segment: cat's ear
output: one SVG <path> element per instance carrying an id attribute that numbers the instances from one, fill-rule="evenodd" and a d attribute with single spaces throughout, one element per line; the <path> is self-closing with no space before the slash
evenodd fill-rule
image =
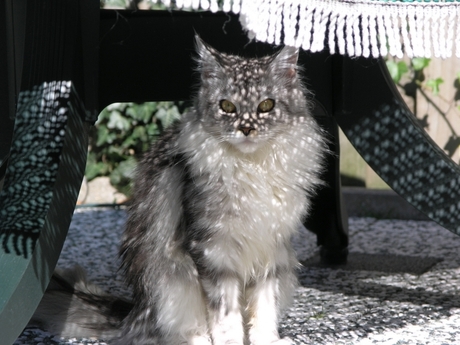
<path id="1" fill-rule="evenodd" d="M 221 66 L 219 62 L 219 52 L 210 46 L 206 43 L 197 35 L 195 35 L 196 49 L 198 56 L 197 63 L 198 61 L 198 68 L 201 74 L 203 81 L 210 78 L 217 77 L 218 72 L 221 70 Z"/>
<path id="2" fill-rule="evenodd" d="M 299 49 L 291 46 L 285 46 L 280 50 L 274 58 L 272 62 L 274 66 L 277 73 L 281 73 L 285 78 L 292 79 L 296 77 L 298 68 L 297 64 L 299 53 Z"/>

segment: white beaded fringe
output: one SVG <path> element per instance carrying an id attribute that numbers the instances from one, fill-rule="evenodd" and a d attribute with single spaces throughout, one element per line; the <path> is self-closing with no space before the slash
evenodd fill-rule
<path id="1" fill-rule="evenodd" d="M 460 57 L 460 2 L 447 1 L 431 2 L 412 2 L 365 0 L 224 0 L 222 6 L 215 0 L 159 0 L 167 6 L 174 4 L 176 8 L 189 8 L 216 11 L 232 12 L 240 15 L 240 22 L 247 32 L 249 38 L 274 44 L 284 44 L 299 47 L 314 52 L 321 51 L 327 47 L 332 54 L 337 53 L 353 56 L 375 57 L 389 55 L 402 57 L 404 53 L 409 57 L 433 57 L 447 58 L 452 56 L 454 49 L 456 57 Z"/>

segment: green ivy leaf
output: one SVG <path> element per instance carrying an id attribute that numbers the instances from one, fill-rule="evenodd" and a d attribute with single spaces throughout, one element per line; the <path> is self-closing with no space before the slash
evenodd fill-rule
<path id="1" fill-rule="evenodd" d="M 142 109 L 141 116 L 142 120 L 144 123 L 148 123 L 151 122 L 155 112 L 157 111 L 157 102 L 147 102 L 142 105 Z"/>
<path id="2" fill-rule="evenodd" d="M 98 126 L 97 131 L 97 137 L 96 146 L 100 146 L 107 142 L 109 142 L 109 131 L 107 127 L 105 126 Z"/>
<path id="3" fill-rule="evenodd" d="M 99 176 L 103 176 L 107 174 L 108 172 L 108 166 L 102 162 L 93 162 L 95 163 L 88 162 L 86 166 L 85 173 L 85 175 L 88 181 L 90 181 L 95 178 Z"/>
<path id="4" fill-rule="evenodd" d="M 386 64 L 391 77 L 395 83 L 399 83 L 399 82 L 404 74 L 408 72 L 409 70 L 406 63 L 404 61 L 396 62 L 391 60 L 387 60 Z"/>
<path id="5" fill-rule="evenodd" d="M 134 176 L 135 170 L 137 163 L 136 159 L 134 157 L 130 157 L 125 160 L 119 163 L 115 169 L 111 172 L 110 176 L 110 180 L 111 184 L 121 191 L 125 192 L 124 189 L 127 186 L 129 186 Z"/>
<path id="6" fill-rule="evenodd" d="M 119 110 L 113 110 L 110 115 L 110 119 L 107 125 L 108 128 L 113 129 L 118 129 L 122 131 L 127 130 L 130 128 L 130 121 L 123 116 L 122 115 Z"/>
<path id="7" fill-rule="evenodd" d="M 439 86 L 445 81 L 441 78 L 439 77 L 435 79 L 430 79 L 426 82 L 426 86 L 431 88 L 434 96 L 438 96 L 440 90 Z"/>
<path id="8" fill-rule="evenodd" d="M 144 141 L 148 140 L 146 128 L 146 126 L 139 126 L 135 127 L 131 136 L 129 137 L 131 138 L 135 141 Z"/>
<path id="9" fill-rule="evenodd" d="M 399 61 L 397 65 L 398 65 L 398 71 L 400 72 L 401 76 L 409 71 L 407 64 L 403 61 Z"/>
<path id="10" fill-rule="evenodd" d="M 123 141 L 121 145 L 124 149 L 129 150 L 129 148 L 130 148 L 135 145 L 138 140 L 142 140 L 142 138 L 134 137 L 136 136 L 133 135 L 126 137 Z"/>
<path id="11" fill-rule="evenodd" d="M 108 106 L 107 106 L 106 110 L 110 113 L 112 111 L 117 110 L 120 112 L 124 112 L 127 107 L 130 107 L 131 103 L 113 103 Z"/>
<path id="12" fill-rule="evenodd" d="M 87 178 L 91 179 L 98 176 L 110 176 L 112 184 L 119 190 L 130 194 L 129 188 L 132 183 L 129 171 L 133 170 L 134 161 L 124 162 L 133 158 L 138 154 L 148 149 L 152 142 L 160 135 L 162 130 L 181 117 L 179 112 L 183 111 L 182 103 L 164 102 L 150 102 L 146 103 L 114 103 L 110 105 L 101 112 L 95 126 L 90 135 L 90 156 L 88 157 Z"/>
<path id="13" fill-rule="evenodd" d="M 113 162 L 118 162 L 122 161 L 127 158 L 124 148 L 118 145 L 110 145 L 106 150 L 106 151 L 108 158 L 109 159 Z"/>
<path id="14" fill-rule="evenodd" d="M 399 82 L 397 65 L 396 62 L 395 62 L 391 60 L 387 60 L 386 63 L 387 68 L 391 77 L 395 83 Z"/>
<path id="15" fill-rule="evenodd" d="M 167 128 L 168 127 L 174 122 L 180 118 L 180 114 L 178 109 L 177 106 L 173 105 L 171 107 L 167 108 L 160 108 L 155 115 L 161 122 L 163 126 L 163 128 Z"/>
<path id="16" fill-rule="evenodd" d="M 133 124 L 137 124 L 138 121 L 143 121 L 145 115 L 142 108 L 137 105 L 134 105 L 134 106 L 127 109 L 126 114 L 126 115 L 132 119 L 131 121 L 133 121 Z M 146 116 L 150 115 L 151 117 L 151 114 L 149 114 Z"/>
<path id="17" fill-rule="evenodd" d="M 411 60 L 412 64 L 412 65 L 415 71 L 419 71 L 424 69 L 424 68 L 428 67 L 429 63 L 430 63 L 431 59 L 427 58 L 414 58 Z"/>
<path id="18" fill-rule="evenodd" d="M 151 139 L 152 138 L 157 136 L 160 134 L 160 130 L 157 124 L 155 123 L 151 123 L 144 128 L 146 128 L 147 138 Z"/>

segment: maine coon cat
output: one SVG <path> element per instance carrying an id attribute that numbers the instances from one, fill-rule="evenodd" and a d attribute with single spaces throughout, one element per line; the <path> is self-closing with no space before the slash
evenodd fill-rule
<path id="1" fill-rule="evenodd" d="M 123 345 L 178 344 L 210 345 L 239 344 L 265 345 L 290 343 L 288 339 L 279 339 L 278 322 L 282 310 L 289 302 L 296 284 L 296 259 L 290 241 L 309 211 L 311 194 L 317 185 L 326 148 L 321 130 L 312 117 L 297 65 L 298 51 L 287 46 L 272 56 L 249 59 L 220 53 L 197 38 L 198 66 L 201 78 L 193 109 L 163 135 L 145 155 L 138 167 L 126 228 L 121 243 L 122 268 L 133 291 L 133 302 L 124 301 L 108 296 L 86 283 L 79 269 L 56 276 L 36 315 L 50 329 L 69 336 L 96 336 L 114 339 L 112 343 Z"/>

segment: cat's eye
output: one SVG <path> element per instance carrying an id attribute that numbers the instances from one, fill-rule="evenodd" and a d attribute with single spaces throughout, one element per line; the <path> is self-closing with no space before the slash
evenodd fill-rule
<path id="1" fill-rule="evenodd" d="M 226 113 L 235 113 L 236 111 L 236 107 L 233 103 L 228 100 L 225 99 L 220 101 L 220 108 Z"/>
<path id="2" fill-rule="evenodd" d="M 258 112 L 263 113 L 271 111 L 274 107 L 275 105 L 275 101 L 272 99 L 264 99 L 258 106 Z"/>

